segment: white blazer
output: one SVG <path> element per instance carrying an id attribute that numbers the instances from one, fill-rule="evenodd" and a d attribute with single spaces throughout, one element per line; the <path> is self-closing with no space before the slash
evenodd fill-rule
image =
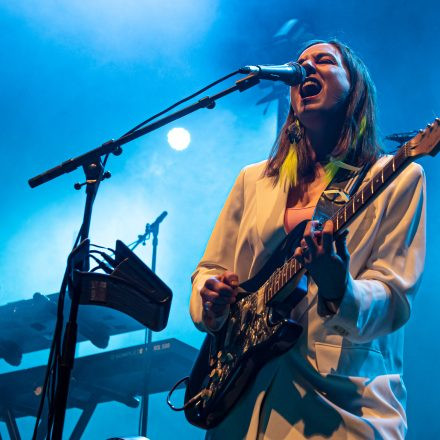
<path id="1" fill-rule="evenodd" d="M 330 316 L 318 298 L 316 285 L 310 277 L 307 294 L 291 314 L 304 328 L 301 338 L 290 351 L 266 364 L 248 389 L 220 425 L 206 433 L 209 439 L 304 439 L 399 439 L 404 437 L 407 427 L 405 411 L 406 391 L 402 378 L 403 342 L 403 325 L 409 318 L 412 301 L 419 284 L 424 265 L 425 249 L 425 181 L 422 167 L 412 163 L 351 224 L 347 244 L 350 255 L 350 277 L 344 297 L 336 314 Z M 236 271 L 241 282 L 256 274 L 286 234 L 283 223 L 287 194 L 279 185 L 274 188 L 271 179 L 262 176 L 265 161 L 244 168 L 239 175 L 218 218 L 205 252 L 193 275 L 193 288 L 190 309 L 193 322 L 203 330 L 200 290 L 207 278 L 227 270 Z M 366 175 L 365 185 L 389 158 L 383 156 Z"/>

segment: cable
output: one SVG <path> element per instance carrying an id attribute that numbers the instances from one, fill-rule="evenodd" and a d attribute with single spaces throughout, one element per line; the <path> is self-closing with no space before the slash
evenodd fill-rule
<path id="1" fill-rule="evenodd" d="M 150 117 L 133 128 L 126 133 L 120 138 L 122 138 L 130 134 L 139 129 L 148 123 L 178 106 L 199 95 L 205 91 L 209 89 L 231 77 L 241 72 L 237 70 L 209 84 L 198 91 L 179 101 L 169 107 L 154 115 Z"/>
<path id="2" fill-rule="evenodd" d="M 59 320 L 60 310 L 60 301 L 62 292 L 65 292 L 67 285 L 67 280 L 68 272 L 67 268 L 66 268 L 60 289 L 60 293 L 58 301 L 57 319 L 48 359 L 48 363 L 47 366 L 39 405 L 37 413 L 36 418 L 32 439 L 36 440 L 38 428 L 41 417 L 43 411 L 46 394 L 48 394 L 51 387 L 51 378 L 53 374 L 54 362 L 55 353 L 59 351 L 56 347 L 57 344 L 59 344 L 60 333 L 60 329 L 62 329 L 62 310 L 61 313 L 61 325 L 58 324 Z"/>

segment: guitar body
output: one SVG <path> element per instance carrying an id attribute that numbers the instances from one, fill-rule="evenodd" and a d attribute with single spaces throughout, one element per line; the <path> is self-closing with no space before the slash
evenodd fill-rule
<path id="1" fill-rule="evenodd" d="M 242 394 L 264 364 L 287 351 L 293 346 L 300 335 L 302 330 L 301 326 L 292 320 L 282 319 L 272 325 L 271 311 L 264 311 L 258 314 L 257 295 L 251 294 L 232 306 L 228 320 L 219 335 L 208 335 L 205 339 L 191 374 L 187 388 L 185 401 L 204 389 L 204 397 L 196 404 L 184 411 L 189 422 L 204 429 L 209 429 L 216 426 L 225 416 Z"/>
<path id="2" fill-rule="evenodd" d="M 264 282 L 267 278 L 266 274 L 270 274 L 284 262 L 283 255 L 291 255 L 302 237 L 307 220 L 296 227 L 280 245 L 274 255 L 255 277 L 241 284 L 241 287 L 257 287 L 255 292 L 241 294 L 236 303 L 231 305 L 229 315 L 226 322 L 218 333 L 207 335 L 191 372 L 185 395 L 186 402 L 201 392 L 201 397 L 196 404 L 185 408 L 185 415 L 189 422 L 204 429 L 210 429 L 219 424 L 256 376 L 263 365 L 292 348 L 302 332 L 302 326 L 285 316 L 306 294 L 305 290 L 296 289 L 304 270 L 297 275 L 285 288 L 284 302 L 279 302 L 268 308 L 264 300 Z"/>

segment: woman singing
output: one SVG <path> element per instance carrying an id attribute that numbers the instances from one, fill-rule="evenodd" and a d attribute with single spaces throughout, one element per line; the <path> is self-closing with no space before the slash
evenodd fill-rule
<path id="1" fill-rule="evenodd" d="M 307 294 L 289 313 L 304 329 L 293 349 L 267 363 L 220 424 L 206 433 L 209 439 L 397 439 L 404 438 L 407 427 L 405 411 L 406 391 L 402 378 L 403 326 L 410 316 L 411 305 L 423 271 L 425 251 L 425 202 L 424 175 L 420 166 L 411 163 L 351 224 L 348 232 L 333 236 L 334 224 L 329 220 L 321 226 L 315 221 L 309 221 L 294 255 L 307 270 Z M 297 60 L 308 73 L 303 83 L 290 89 L 291 108 L 268 160 L 244 168 L 239 175 L 220 214 L 204 254 L 192 277 L 191 317 L 201 330 L 213 333 L 221 329 L 227 319 L 230 304 L 235 303 L 239 283 L 256 275 L 286 235 L 303 220 L 312 218 L 320 197 L 340 168 L 353 174 L 358 170 L 367 170 L 362 185 L 367 185 L 371 178 L 390 158 L 381 154 L 376 137 L 374 86 L 362 61 L 346 46 L 337 41 L 311 43 Z"/>

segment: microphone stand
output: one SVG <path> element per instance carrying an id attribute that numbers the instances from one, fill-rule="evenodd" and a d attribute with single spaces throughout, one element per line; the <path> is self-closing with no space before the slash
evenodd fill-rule
<path id="1" fill-rule="evenodd" d="M 251 74 L 235 82 L 235 85 L 212 96 L 207 96 L 184 108 L 143 127 L 129 132 L 125 135 L 116 140 L 111 140 L 86 153 L 66 161 L 28 180 L 29 186 L 33 188 L 74 170 L 82 166 L 86 175 L 86 198 L 83 221 L 80 232 L 80 244 L 74 248 L 69 256 L 65 276 L 62 286 L 64 286 L 66 277 L 72 297 L 68 322 L 63 336 L 61 357 L 55 354 L 58 364 L 54 403 L 49 412 L 49 427 L 48 438 L 50 438 L 50 428 L 53 420 L 52 440 L 62 440 L 70 378 L 71 372 L 73 368 L 77 335 L 77 319 L 79 304 L 79 292 L 80 286 L 75 286 L 74 274 L 76 270 L 89 271 L 89 242 L 88 238 L 93 206 L 101 180 L 109 175 L 104 176 L 104 168 L 101 158 L 112 153 L 117 156 L 123 152 L 121 146 L 195 111 L 201 108 L 214 109 L 217 100 L 236 91 L 242 92 L 261 82 L 256 75 Z M 47 371 L 51 373 L 52 352 L 49 357 Z M 58 318 L 56 329 L 62 325 L 62 314 Z M 54 333 L 53 347 L 56 337 L 62 337 Z M 40 404 L 37 421 L 42 409 Z M 42 392 L 41 400 L 45 397 L 45 392 Z M 44 391 L 48 381 L 46 376 Z M 33 433 L 36 437 L 37 425 Z M 154 265 L 156 257 L 154 253 Z M 61 300 L 61 291 L 59 301 Z"/>
<path id="2" fill-rule="evenodd" d="M 141 397 L 140 421 L 139 432 L 139 436 L 147 437 L 148 405 L 149 407 L 149 373 L 151 362 L 150 354 L 148 348 L 152 341 L 152 333 L 151 329 L 147 328 L 145 334 L 144 345 L 145 343 L 144 360 L 144 382 L 143 391 Z M 139 236 L 137 241 L 133 245 L 129 245 L 132 251 L 141 243 L 144 245 L 151 235 L 153 235 L 152 246 L 152 259 L 151 268 L 153 273 L 156 273 L 156 261 L 158 241 L 159 227 L 160 224 L 167 215 L 167 211 L 164 211 L 151 225 L 147 223 L 144 235 Z"/>
<path id="3" fill-rule="evenodd" d="M 69 256 L 67 272 L 69 291 L 72 295 L 69 319 L 66 325 L 63 341 L 61 356 L 58 368 L 58 378 L 55 393 L 53 421 L 53 438 L 61 440 L 66 412 L 69 383 L 71 374 L 73 367 L 77 336 L 77 318 L 79 306 L 79 291 L 73 286 L 74 273 L 76 270 L 85 271 L 89 271 L 89 234 L 93 204 L 101 181 L 103 180 L 104 168 L 100 158 L 96 158 L 89 164 L 83 166 L 86 177 L 86 200 L 82 225 L 80 230 L 79 239 L 80 243 L 79 246 L 75 247 Z"/>

